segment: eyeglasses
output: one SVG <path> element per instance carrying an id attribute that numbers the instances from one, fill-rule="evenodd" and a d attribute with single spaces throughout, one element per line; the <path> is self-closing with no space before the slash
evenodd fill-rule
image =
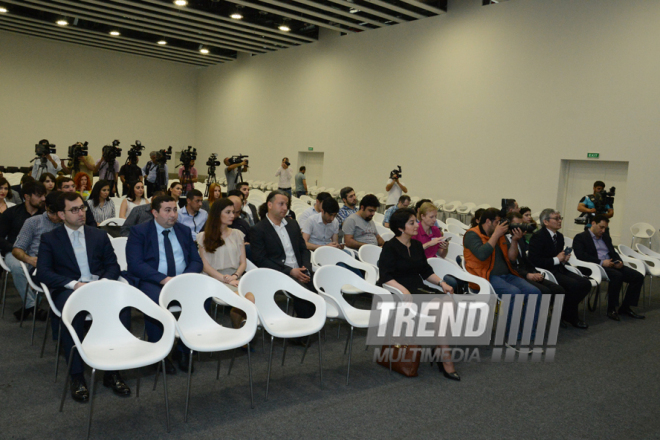
<path id="1" fill-rule="evenodd" d="M 557 217 L 550 217 L 547 219 L 552 220 L 562 221 L 563 219 L 563 217 L 559 216 Z"/>
<path id="2" fill-rule="evenodd" d="M 65 210 L 68 211 L 75 215 L 76 214 L 80 213 L 82 210 L 82 212 L 86 212 L 88 208 L 87 207 L 86 205 L 83 205 L 79 207 L 75 207 L 69 210 Z"/>

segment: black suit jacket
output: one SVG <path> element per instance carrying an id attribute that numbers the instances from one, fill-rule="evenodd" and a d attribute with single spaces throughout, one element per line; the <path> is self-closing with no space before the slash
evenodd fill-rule
<path id="1" fill-rule="evenodd" d="M 253 219 L 255 224 L 257 224 L 260 220 L 258 213 L 258 211 L 254 204 L 252 204 L 248 202 L 247 205 L 250 210 L 252 214 Z"/>
<path id="2" fill-rule="evenodd" d="M 59 227 L 42 235 L 39 250 L 37 265 L 37 280 L 47 285 L 53 295 L 65 290 L 65 285 L 72 281 L 80 279 L 81 274 L 69 236 L 65 227 Z M 117 261 L 115 253 L 107 233 L 94 227 L 84 225 L 84 230 L 86 250 L 90 272 L 100 278 L 118 280 L 120 273 L 120 267 Z"/>
<path id="3" fill-rule="evenodd" d="M 565 243 L 563 235 L 557 231 L 557 246 L 555 246 L 549 231 L 545 226 L 533 234 L 530 240 L 528 258 L 530 263 L 535 266 L 552 271 L 559 270 L 564 266 L 554 264 L 554 259 L 564 248 Z"/>
<path id="4" fill-rule="evenodd" d="M 280 238 L 269 220 L 265 217 L 251 229 L 251 250 L 253 263 L 257 266 L 273 269 L 289 275 L 291 268 L 285 265 L 286 255 Z M 307 248 L 300 227 L 294 219 L 286 218 L 287 224 L 285 227 L 290 239 L 299 267 L 305 267 L 309 269 L 311 275 L 311 253 Z"/>
<path id="5" fill-rule="evenodd" d="M 98 226 L 88 202 L 84 201 L 85 205 L 87 206 L 86 217 L 86 225 L 91 227 L 98 228 Z"/>
<path id="6" fill-rule="evenodd" d="M 588 230 L 579 234 L 574 237 L 573 245 L 576 258 L 580 260 L 598 264 L 600 265 L 600 261 L 598 255 L 594 242 L 589 230 Z M 621 258 L 614 248 L 610 237 L 603 235 L 602 238 L 607 247 L 610 259 L 614 261 L 618 260 L 621 261 Z"/>

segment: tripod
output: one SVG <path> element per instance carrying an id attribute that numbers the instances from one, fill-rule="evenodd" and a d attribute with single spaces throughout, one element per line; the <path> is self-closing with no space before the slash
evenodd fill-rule
<path id="1" fill-rule="evenodd" d="M 184 171 L 183 171 L 181 176 L 180 181 L 184 189 L 182 195 L 187 195 L 188 190 L 189 186 L 189 185 L 193 183 L 191 182 L 192 178 L 190 172 L 190 167 L 189 165 L 185 165 L 181 164 L 184 166 Z M 194 186 L 193 184 L 193 188 L 194 190 Z"/>
<path id="2" fill-rule="evenodd" d="M 208 167 L 207 175 L 208 173 L 207 179 L 206 188 L 204 196 L 206 198 L 208 198 L 211 184 L 217 183 L 217 181 L 215 171 L 216 167 L 212 165 Z"/>
<path id="3" fill-rule="evenodd" d="M 41 176 L 42 174 L 47 172 L 48 168 L 47 164 L 47 160 L 46 156 L 38 156 L 33 159 L 29 162 L 31 163 L 38 159 L 40 159 L 40 164 L 39 164 L 35 178 L 37 181 Z"/>

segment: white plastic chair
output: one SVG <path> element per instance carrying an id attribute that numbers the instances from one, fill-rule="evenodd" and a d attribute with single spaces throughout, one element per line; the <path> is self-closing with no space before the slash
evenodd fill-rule
<path id="1" fill-rule="evenodd" d="M 486 209 L 490 208 L 490 205 L 488 204 L 482 204 L 472 207 L 471 212 L 472 216 L 473 215 L 475 214 L 477 210 L 482 209 Z"/>
<path id="2" fill-rule="evenodd" d="M 461 227 L 454 224 L 448 224 L 447 227 L 447 231 L 457 236 L 462 237 L 465 235 L 466 231 L 465 229 Z M 452 221 L 452 218 L 447 219 Z"/>
<path id="3" fill-rule="evenodd" d="M 189 408 L 191 376 L 193 359 L 193 351 L 202 352 L 220 352 L 239 348 L 247 344 L 247 349 L 251 404 L 254 409 L 251 362 L 249 342 L 254 338 L 257 328 L 257 309 L 251 302 L 235 293 L 216 279 L 205 275 L 192 273 L 176 276 L 164 286 L 159 297 L 159 304 L 165 311 L 171 302 L 176 301 L 180 303 L 181 313 L 176 322 L 176 327 L 178 335 L 182 341 L 190 350 L 184 422 L 186 422 Z M 219 297 L 224 303 L 242 310 L 246 316 L 245 324 L 239 329 L 227 328 L 220 325 L 206 313 L 204 302 L 211 297 Z M 219 378 L 220 361 L 219 355 L 216 380 Z"/>
<path id="4" fill-rule="evenodd" d="M 564 235 L 565 248 L 566 247 L 573 247 L 573 238 L 568 237 Z"/>
<path id="5" fill-rule="evenodd" d="M 6 301 L 7 281 L 8 277 L 11 272 L 11 270 L 6 264 L 1 254 L 0 255 L 0 267 L 4 270 L 3 279 L 3 285 L 2 304 L 2 308 L 1 317 L 4 318 L 4 312 Z"/>
<path id="6" fill-rule="evenodd" d="M 371 265 L 377 268 L 378 266 L 378 262 L 382 250 L 380 247 L 373 245 L 367 244 L 360 247 L 358 251 L 358 258 L 362 261 Z"/>
<path id="7" fill-rule="evenodd" d="M 309 206 L 312 205 L 314 205 L 315 201 L 316 200 L 307 195 L 304 195 L 300 197 L 300 201 L 301 201 Z"/>
<path id="8" fill-rule="evenodd" d="M 98 225 L 100 226 L 104 226 L 113 223 L 117 225 L 117 226 L 121 226 L 125 223 L 125 219 L 118 217 L 112 217 L 114 218 L 109 218 L 103 221 Z"/>
<path id="9" fill-rule="evenodd" d="M 33 345 L 35 328 L 36 324 L 37 307 L 39 303 L 39 295 L 43 293 L 43 291 L 41 287 L 35 283 L 25 263 L 21 261 L 20 264 L 28 283 L 26 287 L 23 304 L 23 310 L 21 315 L 20 324 L 19 326 L 21 327 L 24 319 L 24 313 L 27 301 L 28 294 L 28 290 L 31 289 L 35 292 L 35 308 L 33 312 L 33 318 L 31 336 L 31 345 Z M 34 275 L 36 275 L 36 267 L 34 270 Z"/>
<path id="10" fill-rule="evenodd" d="M 643 264 L 645 271 L 644 275 L 650 275 L 650 281 L 648 298 L 648 302 L 650 305 L 650 297 L 652 286 L 653 277 L 657 277 L 660 276 L 660 260 L 654 258 L 639 252 L 637 252 L 624 245 L 618 245 L 618 250 L 620 255 L 624 255 L 634 260 L 635 265 L 638 265 L 637 260 Z M 637 270 L 641 273 L 641 271 L 635 268 Z"/>
<path id="11" fill-rule="evenodd" d="M 467 216 L 472 214 L 472 210 L 476 208 L 476 204 L 472 202 L 466 202 L 456 208 L 456 212 L 460 218 L 464 221 L 468 220 L 467 219 Z"/>
<path id="12" fill-rule="evenodd" d="M 444 211 L 446 221 L 450 218 L 452 213 L 456 213 L 456 209 L 460 206 L 462 205 L 462 201 L 456 200 L 451 202 L 443 204 L 443 213 Z"/>
<path id="13" fill-rule="evenodd" d="M 633 225 L 630 228 L 632 235 L 631 248 L 634 244 L 636 238 L 643 239 L 648 239 L 650 248 L 652 242 L 651 240 L 653 235 L 655 234 L 656 230 L 653 226 L 647 223 L 640 222 Z"/>
<path id="14" fill-rule="evenodd" d="M 461 269 L 462 260 L 464 259 L 464 247 L 459 243 L 455 243 L 451 240 L 448 244 L 447 254 L 445 259 L 453 264 Z M 460 257 L 460 260 L 457 260 L 457 257 Z M 461 260 L 461 263 L 457 262 Z"/>
<path id="15" fill-rule="evenodd" d="M 436 219 L 436 226 L 443 231 L 443 232 L 447 230 L 447 224 L 442 221 L 438 219 Z"/>
<path id="16" fill-rule="evenodd" d="M 449 231 L 445 231 L 447 232 L 443 232 L 443 236 L 448 238 L 451 237 L 451 242 L 462 246 L 463 242 L 463 236 L 461 235 L 456 234 Z"/>
<path id="17" fill-rule="evenodd" d="M 326 305 L 324 300 L 318 295 L 304 288 L 292 278 L 280 272 L 265 268 L 258 268 L 243 275 L 239 283 L 239 293 L 244 297 L 249 291 L 255 296 L 255 302 L 261 323 L 267 332 L 271 335 L 271 339 L 266 391 L 266 402 L 268 395 L 274 341 L 275 337 L 286 339 L 303 337 L 308 336 L 308 342 L 303 355 L 303 361 L 309 345 L 309 336 L 319 332 L 319 363 L 320 383 L 322 388 L 322 340 L 320 336 L 320 332 L 326 321 Z M 280 309 L 274 299 L 275 293 L 280 290 L 284 290 L 296 298 L 312 302 L 316 309 L 311 317 L 303 319 L 290 316 Z M 286 344 L 282 362 L 286 352 Z"/>
<path id="18" fill-rule="evenodd" d="M 161 362 L 164 371 L 165 367 L 164 360 L 172 348 L 175 335 L 175 319 L 169 312 L 161 308 L 139 290 L 127 284 L 117 281 L 101 280 L 86 285 L 74 291 L 68 299 L 62 311 L 62 321 L 67 328 L 75 344 L 69 355 L 69 371 L 74 350 L 78 351 L 83 361 L 92 368 L 87 436 L 89 438 L 93 408 L 96 370 L 115 371 L 139 368 Z M 160 340 L 154 343 L 140 340 L 124 327 L 119 319 L 120 312 L 127 307 L 133 307 L 161 323 L 163 327 L 163 334 Z M 82 343 L 71 323 L 80 311 L 85 311 L 91 314 L 93 318 L 92 324 Z M 165 393 L 166 425 L 169 433 L 169 406 L 167 392 L 166 374 L 163 379 Z M 62 412 L 70 378 L 67 372 L 60 408 Z M 139 395 L 139 379 L 135 395 Z"/>
<path id="19" fill-rule="evenodd" d="M 458 227 L 462 229 L 465 231 L 470 229 L 470 226 L 464 223 L 457 219 L 453 218 L 448 218 L 446 222 L 447 226 L 453 225 Z"/>
<path id="20" fill-rule="evenodd" d="M 434 201 L 433 202 L 433 203 L 439 211 L 443 211 L 443 207 L 446 202 L 444 199 L 438 199 Z"/>
<path id="21" fill-rule="evenodd" d="M 127 263 L 126 254 L 125 250 L 128 237 L 117 237 L 115 238 L 110 238 L 110 241 L 113 247 L 118 263 L 122 272 L 127 270 Z"/>
<path id="22" fill-rule="evenodd" d="M 373 220 L 376 225 L 379 226 L 383 227 L 384 214 L 376 212 L 373 217 Z"/>
<path id="23" fill-rule="evenodd" d="M 488 280 L 476 276 L 465 271 L 460 267 L 450 262 L 449 260 L 440 258 L 429 258 L 427 261 L 434 271 L 442 280 L 446 275 L 450 275 L 462 281 L 475 284 L 479 287 L 479 294 L 489 294 L 496 295 L 492 286 Z M 454 300 L 458 305 L 460 307 L 466 307 L 465 303 L 460 302 L 455 296 Z M 428 286 L 437 288 L 438 287 L 425 281 L 423 282 Z M 483 306 L 477 307 L 483 310 Z M 471 288 L 469 292 L 473 292 Z"/>
<path id="24" fill-rule="evenodd" d="M 376 295 L 391 295 L 388 291 L 382 288 L 369 283 L 355 274 L 340 267 L 339 266 L 322 266 L 316 273 L 313 281 L 316 289 L 329 305 L 336 307 L 338 311 L 338 318 L 346 321 L 351 326 L 349 337 L 347 341 L 348 347 L 348 363 L 346 381 L 347 386 L 349 382 L 351 357 L 352 356 L 353 334 L 354 327 L 361 328 L 368 328 L 371 312 L 371 310 L 363 310 L 355 308 L 348 303 L 341 294 L 347 283 L 358 290 Z"/>
<path id="25" fill-rule="evenodd" d="M 365 271 L 365 280 L 372 285 L 376 284 L 378 276 L 377 271 L 372 265 L 355 259 L 340 249 L 325 246 L 316 249 L 312 256 L 312 263 L 320 268 L 322 266 L 335 266 L 340 262 L 357 269 Z M 352 286 L 347 286 L 343 293 L 355 294 L 360 293 L 363 291 L 350 287 Z M 343 269 L 347 271 L 344 267 Z"/>
<path id="26" fill-rule="evenodd" d="M 395 234 L 391 231 L 387 231 L 381 234 L 380 234 L 382 239 L 385 241 L 385 242 L 390 240 L 395 237 Z"/>
<path id="27" fill-rule="evenodd" d="M 379 223 L 377 222 L 375 223 L 378 235 L 380 235 L 382 238 L 382 235 L 392 231 L 390 229 L 383 226 L 382 223 Z"/>

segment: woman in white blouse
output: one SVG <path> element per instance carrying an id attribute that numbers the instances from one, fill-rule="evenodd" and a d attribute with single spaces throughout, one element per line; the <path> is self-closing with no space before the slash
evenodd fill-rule
<path id="1" fill-rule="evenodd" d="M 94 186 L 88 200 L 88 202 L 95 220 L 99 224 L 107 219 L 115 217 L 115 206 L 113 201 L 109 199 L 110 190 L 112 183 L 105 180 L 99 180 Z"/>
<path id="2" fill-rule="evenodd" d="M 140 180 L 133 182 L 129 183 L 127 194 L 127 196 L 122 202 L 120 207 L 119 218 L 127 218 L 133 208 L 140 205 L 144 204 L 148 204 L 149 202 L 144 196 L 145 188 L 144 190 L 144 185 Z"/>
<path id="3" fill-rule="evenodd" d="M 229 228 L 234 219 L 234 204 L 229 198 L 222 198 L 214 202 L 205 225 L 205 230 L 197 235 L 196 239 L 203 264 L 204 273 L 222 282 L 233 291 L 238 294 L 237 289 L 240 278 L 245 271 L 247 263 L 244 242 L 244 234 L 240 230 Z M 239 309 L 233 308 L 230 314 L 233 326 L 239 328 L 246 315 Z M 249 291 L 244 297 L 254 303 L 254 295 Z"/>
<path id="4" fill-rule="evenodd" d="M 11 188 L 9 182 L 4 177 L 0 177 L 0 214 L 4 213 L 6 210 L 8 208 L 15 205 L 14 203 L 8 201 L 12 196 Z"/>

